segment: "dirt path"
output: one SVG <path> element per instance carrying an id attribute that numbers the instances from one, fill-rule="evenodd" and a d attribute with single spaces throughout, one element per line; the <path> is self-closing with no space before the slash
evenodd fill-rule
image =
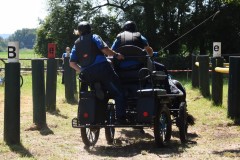
<path id="1" fill-rule="evenodd" d="M 21 141 L 22 145 L 18 146 L 6 146 L 3 140 L 3 100 L 1 96 L 0 101 L 0 159 L 40 159 L 44 160 L 48 159 L 53 160 L 57 159 L 60 160 L 64 159 L 69 160 L 75 159 L 84 160 L 103 159 L 108 160 L 115 159 L 119 160 L 124 159 L 142 160 L 165 159 L 178 159 L 182 160 L 191 159 L 240 159 L 240 127 L 232 123 L 232 121 L 225 118 L 226 109 L 215 109 L 211 108 L 209 102 L 204 101 L 204 106 L 199 107 L 200 99 L 194 96 L 188 99 L 190 112 L 197 118 L 196 125 L 189 127 L 189 142 L 184 145 L 181 144 L 178 136 L 178 131 L 175 126 L 170 144 L 163 148 L 157 148 L 154 143 L 153 131 L 150 129 L 145 129 L 145 134 L 140 133 L 139 130 L 127 129 L 117 129 L 115 144 L 113 145 L 108 145 L 105 140 L 104 129 L 101 128 L 100 137 L 96 145 L 89 149 L 85 149 L 81 139 L 79 130 L 71 128 L 71 120 L 76 114 L 77 109 L 76 105 L 70 105 L 65 103 L 62 99 L 58 100 L 59 104 L 58 105 L 59 111 L 51 114 L 47 112 L 47 119 L 48 127 L 40 131 L 25 131 L 32 123 L 32 107 L 28 97 L 25 97 L 21 110 Z"/>

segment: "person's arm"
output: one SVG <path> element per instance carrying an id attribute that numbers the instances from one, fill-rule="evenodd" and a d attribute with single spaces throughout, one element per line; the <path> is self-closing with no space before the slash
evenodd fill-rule
<path id="1" fill-rule="evenodd" d="M 115 51 L 118 47 L 119 49 L 120 41 L 118 37 L 117 39 L 115 39 L 111 47 L 111 49 Z"/>
<path id="2" fill-rule="evenodd" d="M 148 54 L 148 55 L 153 56 L 153 49 L 148 45 L 149 46 L 145 46 L 144 48 Z"/>
<path id="3" fill-rule="evenodd" d="M 78 58 L 76 54 L 75 45 L 72 49 L 70 56 L 70 61 L 69 59 L 70 62 L 69 63 L 70 67 L 74 69 L 74 71 L 75 69 L 77 73 L 80 73 L 81 70 L 80 67 L 77 62 L 78 62 Z"/>
<path id="4" fill-rule="evenodd" d="M 144 49 L 145 49 L 149 56 L 153 56 L 153 50 L 149 45 L 147 39 L 143 36 L 141 34 L 141 40 L 144 45 Z"/>
<path id="5" fill-rule="evenodd" d="M 119 60 L 123 60 L 124 58 L 124 56 L 122 54 L 118 53 L 117 53 L 111 49 L 107 47 L 104 48 L 100 50 L 106 55 L 108 56 L 112 56 L 115 57 Z"/>
<path id="6" fill-rule="evenodd" d="M 69 62 L 70 66 L 71 67 L 76 70 L 77 73 L 80 73 L 80 66 L 75 62 L 70 62 L 72 61 Z"/>
<path id="7" fill-rule="evenodd" d="M 108 56 L 112 56 L 117 58 L 119 60 L 123 60 L 124 58 L 124 56 L 122 54 L 118 53 L 117 53 L 108 47 L 106 43 L 102 40 L 100 36 L 96 35 L 93 35 L 93 40 L 96 44 L 98 48 L 102 51 L 102 53 Z"/>

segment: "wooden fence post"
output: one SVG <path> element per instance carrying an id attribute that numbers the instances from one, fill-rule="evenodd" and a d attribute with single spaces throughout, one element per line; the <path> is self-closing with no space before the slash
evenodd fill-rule
<path id="1" fill-rule="evenodd" d="M 200 91 L 203 96 L 203 97 L 208 98 L 209 98 L 210 94 L 209 77 L 209 56 L 207 55 L 200 55 L 199 57 L 198 55 L 199 67 L 199 85 Z"/>
<path id="2" fill-rule="evenodd" d="M 215 67 L 223 67 L 223 65 L 224 59 L 221 57 L 214 57 L 211 59 L 212 63 L 212 96 L 213 104 L 216 105 L 222 105 L 223 91 L 223 77 L 222 73 L 219 73 L 215 71 Z"/>
<path id="3" fill-rule="evenodd" d="M 33 95 L 33 120 L 34 124 L 40 128 L 45 127 L 46 123 L 46 118 L 45 99 L 45 88 L 44 69 L 44 61 L 42 60 L 32 60 L 32 89 Z"/>
<path id="4" fill-rule="evenodd" d="M 65 97 L 67 102 L 70 103 L 76 103 L 77 101 L 77 91 L 76 78 L 76 74 L 75 70 L 70 67 L 69 64 L 69 57 L 65 57 L 64 60 L 64 76 L 65 92 Z"/>
<path id="5" fill-rule="evenodd" d="M 192 80 L 192 87 L 194 88 L 198 88 L 199 86 L 199 73 L 198 68 L 195 64 L 196 60 L 197 60 L 197 56 L 192 54 L 192 76 L 191 74 Z"/>
<path id="6" fill-rule="evenodd" d="M 4 108 L 4 141 L 8 144 L 20 144 L 20 63 L 6 63 L 5 66 L 5 89 Z"/>
<path id="7" fill-rule="evenodd" d="M 230 56 L 229 59 L 229 72 L 228 97 L 228 117 L 229 117 L 236 120 L 240 121 L 240 76 L 239 72 L 240 64 L 240 57 L 234 56 Z"/>
<path id="8" fill-rule="evenodd" d="M 57 78 L 57 63 L 56 59 L 48 59 L 47 62 L 47 70 L 46 87 L 46 107 L 47 111 L 56 111 L 56 94 Z"/>

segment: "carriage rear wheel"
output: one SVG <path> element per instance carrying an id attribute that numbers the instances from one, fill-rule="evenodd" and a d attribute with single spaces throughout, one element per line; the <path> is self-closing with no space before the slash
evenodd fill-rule
<path id="1" fill-rule="evenodd" d="M 99 137 L 100 129 L 101 128 L 81 128 L 81 134 L 82 140 L 86 147 L 87 145 L 87 147 L 94 146 L 97 142 Z"/>
<path id="2" fill-rule="evenodd" d="M 105 136 L 108 144 L 113 144 L 114 140 L 115 132 L 115 128 L 113 127 L 109 127 L 107 128 L 106 126 L 105 131 Z"/>
<path id="3" fill-rule="evenodd" d="M 113 127 L 106 127 L 105 130 L 105 136 L 108 144 L 113 144 L 114 140 L 115 132 L 115 128 Z M 110 104 L 109 106 L 108 104 L 107 120 L 107 124 L 114 124 L 115 118 L 114 119 L 115 115 L 115 112 L 114 105 Z"/>
<path id="4" fill-rule="evenodd" d="M 156 111 L 156 116 L 154 122 L 154 132 L 155 142 L 158 147 L 162 147 L 169 141 L 171 137 L 172 127 L 171 117 L 169 109 L 167 106 L 161 106 L 163 107 L 159 107 L 157 113 Z"/>
<path id="5" fill-rule="evenodd" d="M 186 103 L 184 102 L 183 101 L 180 105 L 179 109 L 178 120 L 179 135 L 180 137 L 181 143 L 186 143 L 187 139 L 187 128 L 188 130 L 187 116 Z"/>

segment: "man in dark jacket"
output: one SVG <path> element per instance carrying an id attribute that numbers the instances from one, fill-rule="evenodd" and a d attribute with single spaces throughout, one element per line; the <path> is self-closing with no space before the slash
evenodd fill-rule
<path id="1" fill-rule="evenodd" d="M 89 23 L 85 21 L 78 24 L 78 30 L 80 37 L 76 40 L 70 56 L 70 66 L 75 69 L 79 73 L 80 73 L 83 79 L 88 82 L 92 83 L 96 82 L 100 82 L 110 93 L 114 97 L 116 105 L 116 115 L 117 119 L 116 123 L 125 123 L 126 113 L 125 109 L 126 105 L 124 94 L 119 79 L 117 75 L 104 55 L 113 56 L 120 60 L 124 59 L 123 55 L 114 51 L 110 49 L 107 45 L 101 38 L 101 37 L 91 32 L 91 27 Z"/>
<path id="2" fill-rule="evenodd" d="M 145 50 L 148 54 L 149 56 L 153 56 L 154 55 L 153 50 L 149 45 L 147 39 L 139 32 L 137 32 L 137 28 L 135 22 L 131 21 L 128 21 L 124 24 L 123 29 L 124 31 L 118 34 L 116 39 L 113 43 L 112 47 L 110 47 L 114 50 L 116 50 L 120 47 L 126 45 L 133 45 Z M 154 62 L 155 69 L 158 71 L 164 71 L 167 76 L 168 74 L 167 70 L 164 65 L 160 64 L 161 63 Z M 166 78 L 165 82 L 166 86 L 165 88 L 167 92 L 167 93 L 171 93 L 169 83 L 167 78 Z M 136 62 L 130 61 L 132 62 L 126 62 L 122 67 L 126 68 L 132 65 L 136 65 L 133 63 L 138 63 Z"/>

